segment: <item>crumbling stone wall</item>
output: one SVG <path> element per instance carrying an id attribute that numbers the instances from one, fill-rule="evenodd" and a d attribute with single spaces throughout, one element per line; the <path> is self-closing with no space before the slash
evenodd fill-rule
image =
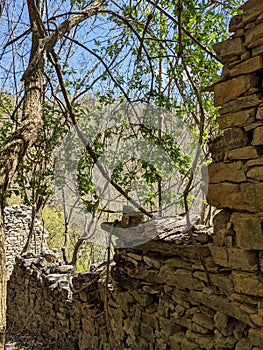
<path id="1" fill-rule="evenodd" d="M 30 207 L 23 205 L 13 205 L 15 206 L 5 208 L 5 223 L 6 245 L 6 252 L 7 272 L 9 277 L 12 272 L 15 261 L 16 256 L 20 254 L 23 248 L 26 243 L 30 230 L 31 223 L 32 219 L 31 211 Z M 43 250 L 47 249 L 46 239 L 47 237 L 47 233 L 42 226 L 40 222 L 36 218 L 34 226 L 33 237 L 29 249 L 39 254 Z"/>
<path id="2" fill-rule="evenodd" d="M 29 256 L 19 259 L 9 282 L 8 299 L 8 320 L 44 336 L 52 342 L 55 349 L 119 349 L 182 350 L 215 349 L 256 350 L 263 349 L 263 234 L 262 230 L 263 212 L 263 78 L 263 1 L 249 0 L 243 7 L 243 14 L 232 18 L 230 25 L 231 38 L 214 48 L 224 64 L 221 80 L 215 86 L 215 105 L 221 106 L 219 122 L 223 134 L 210 144 L 213 161 L 208 170 L 210 183 L 207 198 L 209 203 L 222 210 L 215 216 L 213 243 L 208 233 L 208 239 L 198 241 L 200 251 L 205 261 L 212 284 L 208 283 L 207 276 L 187 235 L 182 233 L 184 229 L 174 224 L 165 229 L 160 237 L 133 247 L 116 249 L 109 282 L 104 271 L 76 274 L 70 267 L 64 266 L 55 259 L 43 254 L 39 257 Z"/>
<path id="3" fill-rule="evenodd" d="M 233 270 L 215 263 L 211 252 L 212 244 L 199 244 L 200 251 L 205 260 L 213 286 L 208 285 L 206 275 L 187 234 L 179 234 L 175 227 L 173 236 L 149 242 L 135 248 L 117 249 L 114 259 L 116 265 L 112 266 L 109 283 L 106 288 L 106 269 L 77 275 L 71 266 L 65 266 L 51 253 L 42 253 L 39 257 L 29 253 L 18 260 L 8 285 L 8 321 L 42 336 L 53 345 L 54 349 L 106 350 L 157 349 L 171 350 L 202 349 L 234 349 L 239 350 L 250 349 L 257 350 L 262 349 L 262 315 L 261 298 L 237 291 L 232 276 Z M 243 263 L 239 260 L 239 269 Z M 246 271 L 246 260 L 243 267 Z"/>

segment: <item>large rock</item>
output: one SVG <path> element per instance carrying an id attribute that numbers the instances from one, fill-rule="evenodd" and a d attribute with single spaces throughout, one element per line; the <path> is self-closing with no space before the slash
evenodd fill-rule
<path id="1" fill-rule="evenodd" d="M 239 97 L 249 90 L 251 87 L 255 87 L 258 85 L 258 81 L 259 81 L 256 75 L 255 74 L 251 74 L 249 75 L 243 75 L 221 83 L 215 85 L 214 89 L 215 95 L 214 102 L 215 106 L 219 106 L 226 103 Z"/>
<path id="2" fill-rule="evenodd" d="M 233 223 L 234 229 L 236 233 L 236 243 L 237 247 L 242 248 L 248 250 L 263 250 L 263 242 L 262 221 L 263 217 L 258 216 L 244 213 L 234 213 L 231 217 L 231 222 Z"/>
<path id="3" fill-rule="evenodd" d="M 222 105 L 219 111 L 221 115 L 234 112 L 253 107 L 259 105 L 263 102 L 263 97 L 259 94 L 252 94 L 254 95 L 249 95 L 241 97 L 238 98 L 233 101 L 228 102 Z"/>
<path id="4" fill-rule="evenodd" d="M 249 330 L 249 338 L 253 344 L 259 347 L 258 349 L 261 349 L 262 347 L 263 332 L 262 328 L 253 328 Z M 254 349 L 256 349 L 255 347 Z"/>
<path id="5" fill-rule="evenodd" d="M 244 27 L 243 16 L 244 15 L 237 15 L 233 17 L 232 17 L 229 24 L 229 32 L 233 32 Z"/>
<path id="6" fill-rule="evenodd" d="M 259 106 L 257 110 L 256 118 L 260 120 L 263 120 L 263 106 Z"/>
<path id="7" fill-rule="evenodd" d="M 237 293 L 241 293 L 253 296 L 262 297 L 263 297 L 263 278 L 261 274 L 262 273 L 257 274 L 238 271 L 233 271 L 232 273 L 234 285 L 234 288 Z"/>
<path id="8" fill-rule="evenodd" d="M 253 146 L 247 146 L 245 147 L 239 148 L 226 151 L 225 154 L 225 160 L 244 160 L 255 159 L 259 157 L 259 153 L 257 148 Z"/>
<path id="9" fill-rule="evenodd" d="M 223 42 L 215 44 L 213 47 L 216 53 L 220 59 L 225 63 L 227 59 L 232 56 L 238 56 L 244 53 L 245 53 L 245 49 L 244 44 L 242 38 L 238 37 L 239 38 L 229 39 Z"/>
<path id="10" fill-rule="evenodd" d="M 248 48 L 252 48 L 259 45 L 263 43 L 263 23 L 261 23 L 259 24 L 246 33 L 245 38 L 245 44 Z"/>
<path id="11" fill-rule="evenodd" d="M 256 146 L 262 146 L 263 144 L 263 126 L 261 127 L 259 127 L 254 130 L 254 134 L 252 144 Z"/>
<path id="12" fill-rule="evenodd" d="M 231 163 L 222 163 L 224 162 L 216 163 L 212 163 L 208 165 L 208 177 L 210 183 L 218 183 L 226 181 L 235 182 L 243 182 L 247 179 L 246 178 L 243 168 L 243 162 L 239 161 Z"/>
<path id="13" fill-rule="evenodd" d="M 239 148 L 244 147 L 249 143 L 249 139 L 247 133 L 242 129 L 238 127 L 234 127 L 228 129 L 223 132 L 223 143 L 226 151 L 227 150 L 235 149 Z"/>
<path id="14" fill-rule="evenodd" d="M 250 169 L 247 173 L 247 177 L 253 179 L 261 181 L 263 181 L 263 165 L 261 166 L 255 166 Z"/>
<path id="15" fill-rule="evenodd" d="M 263 68 L 263 61 L 262 56 L 256 56 L 241 63 L 234 66 L 230 71 L 230 76 L 233 77 L 243 74 L 246 74 L 255 72 Z"/>
<path id="16" fill-rule="evenodd" d="M 263 183 L 244 183 L 238 184 L 225 182 L 220 184 L 210 184 L 208 188 L 207 199 L 208 203 L 220 209 L 227 208 L 243 211 L 256 212 L 263 211 Z"/>
<path id="17" fill-rule="evenodd" d="M 255 121 L 256 111 L 255 107 L 251 109 L 243 110 L 241 111 L 220 116 L 217 118 L 219 125 L 220 129 L 226 129 L 231 127 L 248 125 L 249 124 Z M 263 118 L 263 107 L 262 109 L 262 120 Z"/>
<path id="18" fill-rule="evenodd" d="M 227 250 L 229 264 L 233 270 L 234 269 L 235 269 L 243 271 L 257 271 L 258 269 L 258 256 L 256 251 L 250 251 L 237 248 L 231 248 Z"/>
<path id="19" fill-rule="evenodd" d="M 248 271 L 258 271 L 258 266 L 259 260 L 258 262 L 257 252 L 245 250 L 237 248 L 229 248 L 223 247 L 211 246 L 210 249 L 211 253 L 216 264 L 226 267 L 230 267 L 235 270 Z"/>

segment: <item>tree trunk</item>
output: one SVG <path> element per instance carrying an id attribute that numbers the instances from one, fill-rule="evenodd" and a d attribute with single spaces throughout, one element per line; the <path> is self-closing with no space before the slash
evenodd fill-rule
<path id="1" fill-rule="evenodd" d="M 69 32 L 72 28 L 93 15 L 95 15 L 103 2 L 103 0 L 96 0 L 88 6 L 80 13 L 74 14 L 59 25 L 52 35 L 47 36 L 37 5 L 34 0 L 27 0 L 27 5 L 31 24 L 32 36 L 31 52 L 28 66 L 23 76 L 25 94 L 24 101 L 22 119 L 21 125 L 13 134 L 5 145 L 0 150 L 0 203 L 2 210 L 0 217 L 0 350 L 4 350 L 6 326 L 6 285 L 7 287 L 6 276 L 5 238 L 4 225 L 4 218 L 3 211 L 6 191 L 13 178 L 19 164 L 23 159 L 26 152 L 34 143 L 37 139 L 43 125 L 42 113 L 44 64 L 47 54 L 51 52 L 58 41 L 62 38 L 65 33 Z"/>
<path id="2" fill-rule="evenodd" d="M 5 237 L 4 226 L 4 215 L 3 211 L 5 202 L 5 196 L 7 188 L 11 181 L 19 164 L 22 160 L 26 152 L 32 145 L 36 141 L 43 124 L 42 117 L 43 83 L 44 61 L 44 54 L 41 53 L 41 45 L 32 45 L 33 52 L 31 55 L 31 60 L 27 70 L 24 75 L 24 80 L 25 94 L 23 110 L 22 122 L 20 126 L 14 133 L 4 147 L 0 151 L 0 201 L 1 205 L 0 224 L 0 350 L 4 350 L 6 326 L 6 289 L 7 285 L 6 276 Z"/>
<path id="3" fill-rule="evenodd" d="M 5 247 L 4 218 L 3 212 L 6 189 L 12 180 L 15 172 L 25 153 L 36 140 L 43 124 L 41 116 L 42 112 L 42 106 L 41 102 L 42 98 L 42 72 L 38 71 L 38 79 L 29 78 L 27 82 L 25 80 L 26 98 L 27 102 L 24 107 L 24 120 L 10 140 L 0 151 L 0 193 L 1 203 L 0 226 L 0 350 L 4 350 L 4 343 L 6 324 L 6 270 Z"/>

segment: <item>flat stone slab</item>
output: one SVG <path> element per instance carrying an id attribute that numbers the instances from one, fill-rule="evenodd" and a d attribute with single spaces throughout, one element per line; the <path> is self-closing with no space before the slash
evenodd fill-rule
<path id="1" fill-rule="evenodd" d="M 189 228 L 186 223 L 186 217 L 177 216 L 175 217 L 166 217 L 159 219 L 152 219 L 142 223 L 135 227 L 123 228 L 120 222 L 105 222 L 100 225 L 102 229 L 116 237 L 115 247 L 128 247 L 140 245 L 150 241 L 159 241 L 172 242 L 181 245 L 192 244 L 189 233 Z M 211 236 L 212 234 L 212 230 L 202 225 L 196 225 L 198 218 L 197 216 L 192 216 L 190 220 L 194 236 L 199 244 L 210 243 L 212 240 Z"/>

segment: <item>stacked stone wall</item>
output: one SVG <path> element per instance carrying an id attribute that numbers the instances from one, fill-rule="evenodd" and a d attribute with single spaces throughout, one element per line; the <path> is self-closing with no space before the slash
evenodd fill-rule
<path id="1" fill-rule="evenodd" d="M 263 59 L 263 1 L 249 0 L 242 8 L 244 14 L 233 17 L 229 27 L 232 37 L 224 42 L 215 45 L 216 52 L 224 64 L 221 80 L 214 86 L 216 106 L 220 106 L 220 115 L 218 119 L 222 135 L 210 144 L 213 161 L 208 168 L 209 184 L 207 199 L 210 204 L 222 210 L 217 215 L 214 220 L 215 245 L 211 250 L 215 263 L 231 270 L 231 279 L 235 292 L 240 297 L 244 294 L 248 294 L 250 299 L 263 297 L 263 172 Z M 261 301 L 258 305 L 258 314 L 261 314 Z M 257 326 L 263 326 L 260 321 Z"/>
<path id="2" fill-rule="evenodd" d="M 5 224 L 6 246 L 6 252 L 7 272 L 9 277 L 12 272 L 12 270 L 15 263 L 15 258 L 20 254 L 26 243 L 30 230 L 32 219 L 32 215 L 31 208 L 27 206 L 23 205 L 13 205 L 15 206 L 5 208 Z M 40 222 L 36 218 L 34 225 L 32 239 L 30 244 L 29 249 L 38 254 L 42 251 L 47 249 L 46 239 L 47 237 L 47 233 L 42 226 Z"/>
<path id="3" fill-rule="evenodd" d="M 172 350 L 201 349 L 214 349 L 257 350 L 262 349 L 263 323 L 262 298 L 253 295 L 255 290 L 253 285 L 248 292 L 240 292 L 233 279 L 234 270 L 213 262 L 213 244 L 200 244 L 199 249 L 203 256 L 211 278 L 212 286 L 207 283 L 207 278 L 202 265 L 196 256 L 196 252 L 186 235 L 180 240 L 171 239 L 153 240 L 136 248 L 120 249 L 116 251 L 108 285 L 106 286 L 106 269 L 80 274 L 75 273 L 73 267 L 64 265 L 50 253 L 42 253 L 39 257 L 29 253 L 18 260 L 8 285 L 8 322 L 44 337 L 46 342 L 50 342 L 54 349 L 75 349 L 86 350 L 99 349 L 120 350 L 157 349 Z M 247 287 L 246 281 L 242 280 L 243 285 Z M 247 262 L 243 261 L 245 271 Z M 242 262 L 238 263 L 242 271 Z"/>
<path id="4" fill-rule="evenodd" d="M 205 262 L 212 284 L 208 283 L 208 277 L 187 234 L 183 234 L 183 228 L 166 228 L 160 237 L 134 247 L 116 249 L 109 279 L 105 269 L 84 274 L 76 274 L 72 267 L 63 265 L 51 255 L 29 256 L 19 258 L 9 283 L 8 294 L 8 321 L 40 335 L 53 344 L 54 349 L 111 349 L 187 350 L 210 349 L 258 350 L 263 349 L 263 136 L 263 1 L 250 0 L 242 7 L 243 14 L 232 18 L 230 25 L 231 38 L 215 46 L 215 50 L 224 64 L 221 80 L 214 86 L 216 106 L 220 106 L 219 124 L 223 134 L 209 145 L 214 162 L 208 168 L 209 179 L 208 202 L 221 210 L 214 219 L 214 236 L 203 233 L 208 239 L 198 239 L 199 250 Z"/>

